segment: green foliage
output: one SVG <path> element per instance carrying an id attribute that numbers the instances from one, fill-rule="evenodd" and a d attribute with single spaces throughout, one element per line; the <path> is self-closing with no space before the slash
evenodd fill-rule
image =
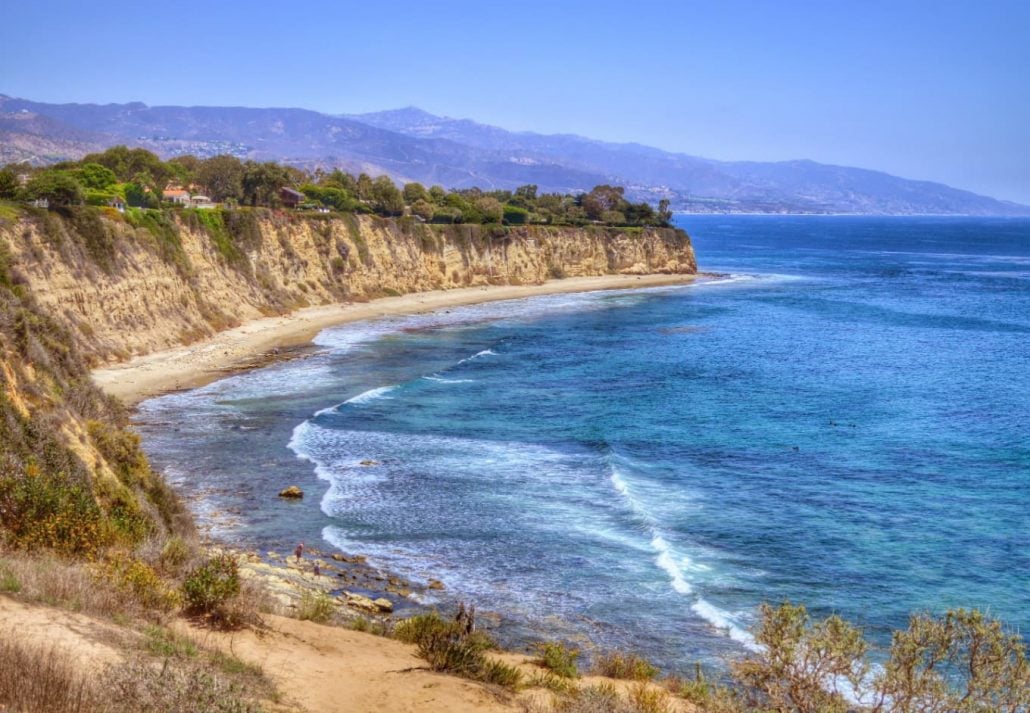
<path id="1" fill-rule="evenodd" d="M 8 593 L 15 594 L 21 591 L 22 586 L 16 575 L 5 566 L 0 563 L 0 593 Z"/>
<path id="2" fill-rule="evenodd" d="M 845 713 L 848 703 L 826 681 L 831 680 L 849 683 L 857 689 L 868 671 L 866 666 L 856 665 L 867 653 L 868 647 L 859 631 L 834 615 L 821 622 L 811 623 L 804 607 L 786 603 L 776 609 L 764 604 L 756 642 L 765 648 L 764 656 L 740 662 L 735 666 L 735 676 L 751 694 L 756 704 L 779 708 L 789 705 L 791 710 L 807 710 Z"/>
<path id="3" fill-rule="evenodd" d="M 357 206 L 357 201 L 354 196 L 344 189 L 332 186 L 322 186 L 311 184 L 305 184 L 300 187 L 300 191 L 308 198 L 324 206 L 340 211 L 353 211 Z"/>
<path id="4" fill-rule="evenodd" d="M 654 679 L 659 672 L 657 668 L 645 659 L 634 653 L 616 652 L 603 653 L 594 660 L 592 672 L 598 675 L 612 678 L 636 681 L 648 681 Z"/>
<path id="5" fill-rule="evenodd" d="M 403 212 L 405 203 L 401 192 L 388 176 L 379 176 L 372 182 L 371 195 L 371 201 L 378 214 L 392 216 L 399 215 Z"/>
<path id="6" fill-rule="evenodd" d="M 124 184 L 124 192 L 127 204 L 132 207 L 155 209 L 159 207 L 159 200 L 156 194 L 149 190 L 145 184 L 135 181 L 131 181 Z"/>
<path id="7" fill-rule="evenodd" d="M 112 224 L 102 218 L 101 213 L 92 207 L 69 207 L 61 210 L 60 214 L 68 224 L 72 237 L 79 240 L 92 261 L 105 272 L 110 273 L 114 271 L 118 256 L 117 243 Z"/>
<path id="8" fill-rule="evenodd" d="M 95 163 L 83 163 L 79 169 L 74 174 L 84 188 L 99 191 L 110 191 L 117 182 L 117 178 L 114 172 L 105 166 Z"/>
<path id="9" fill-rule="evenodd" d="M 284 167 L 274 162 L 265 162 L 261 163 L 250 161 L 243 163 L 242 186 L 242 201 L 249 205 L 278 206 L 280 201 L 279 196 L 280 188 L 291 185 L 291 177 Z"/>
<path id="10" fill-rule="evenodd" d="M 135 227 L 144 229 L 154 238 L 162 259 L 175 266 L 180 275 L 187 277 L 192 273 L 192 266 L 184 250 L 178 226 L 172 217 L 164 211 L 128 208 L 124 215 L 127 222 Z"/>
<path id="11" fill-rule="evenodd" d="M 524 208 L 510 204 L 504 205 L 503 216 L 503 220 L 506 224 L 519 225 L 524 224 L 529 222 L 530 212 Z"/>
<path id="12" fill-rule="evenodd" d="M 560 642 L 550 642 L 540 645 L 540 655 L 535 663 L 549 670 L 557 676 L 565 678 L 575 678 L 579 676 L 578 668 L 576 662 L 580 654 L 578 650 L 570 648 Z"/>
<path id="13" fill-rule="evenodd" d="M 324 592 L 314 592 L 306 591 L 302 594 L 297 611 L 297 619 L 308 620 L 317 623 L 328 623 L 335 616 L 336 608 L 333 598 Z"/>
<path id="14" fill-rule="evenodd" d="M 412 214 L 417 216 L 428 222 L 432 220 L 435 214 L 435 209 L 432 203 L 431 203 L 426 200 L 420 199 L 411 204 L 411 210 Z"/>
<path id="15" fill-rule="evenodd" d="M 514 689 L 520 684 L 522 677 L 518 670 L 485 655 L 486 651 L 496 646 L 488 636 L 478 632 L 471 632 L 459 622 L 445 620 L 434 611 L 400 621 L 394 626 L 393 636 L 399 640 L 417 645 L 419 656 L 426 660 L 433 670 L 450 672 L 466 677 Z"/>
<path id="16" fill-rule="evenodd" d="M 452 623 L 444 620 L 437 612 L 433 611 L 401 620 L 395 624 L 393 634 L 394 638 L 406 643 L 416 644 L 440 633 L 445 633 L 451 630 Z"/>
<path id="17" fill-rule="evenodd" d="M 25 187 L 25 197 L 31 200 L 46 199 L 51 207 L 59 207 L 83 204 L 84 198 L 83 187 L 69 171 L 50 170 L 40 171 L 31 178 Z"/>
<path id="18" fill-rule="evenodd" d="M 146 650 L 152 655 L 168 658 L 193 658 L 197 656 L 198 649 L 195 643 L 188 638 L 177 634 L 169 629 L 155 625 L 149 625 L 144 629 L 145 643 Z"/>
<path id="19" fill-rule="evenodd" d="M 405 184 L 402 190 L 405 203 L 411 205 L 420 201 L 429 201 L 429 194 L 423 185 L 415 182 Z"/>
<path id="20" fill-rule="evenodd" d="M 243 181 L 245 169 L 242 163 L 237 158 L 227 155 L 221 155 L 210 158 L 199 163 L 194 172 L 195 179 L 205 190 L 208 196 L 217 202 L 223 202 L 228 200 L 241 201 L 244 197 Z"/>
<path id="21" fill-rule="evenodd" d="M 109 560 L 101 570 L 101 576 L 131 597 L 133 601 L 137 602 L 147 609 L 168 611 L 175 607 L 178 601 L 177 592 L 169 589 L 150 565 L 138 559 L 119 555 Z"/>
<path id="22" fill-rule="evenodd" d="M 42 471 L 31 462 L 22 475 L 0 474 L 0 510 L 3 514 L 3 538 L 8 546 L 28 550 L 49 549 L 65 555 L 78 556 L 91 556 L 112 542 L 111 530 L 89 488 L 81 483 L 70 482 L 60 475 Z"/>
<path id="23" fill-rule="evenodd" d="M 2 169 L 0 172 L 0 200 L 14 200 L 18 195 L 20 190 L 20 186 L 17 175 L 14 171 L 7 169 Z"/>
<path id="24" fill-rule="evenodd" d="M 135 182 L 149 189 L 159 195 L 171 175 L 171 171 L 167 167 L 156 155 L 144 149 L 138 148 L 131 149 L 124 146 L 115 146 L 101 153 L 87 155 L 81 160 L 80 165 L 97 164 L 110 170 L 120 182 Z"/>
<path id="25" fill-rule="evenodd" d="M 477 222 L 488 223 L 499 223 L 502 219 L 504 211 L 502 204 L 495 197 L 485 196 L 475 200 L 474 205 L 476 211 L 481 219 Z"/>
<path id="26" fill-rule="evenodd" d="M 233 556 L 222 554 L 211 558 L 191 571 L 184 580 L 182 587 L 183 600 L 187 611 L 192 614 L 210 615 L 219 615 L 223 608 L 230 600 L 239 595 L 241 587 L 237 562 Z"/>
<path id="27" fill-rule="evenodd" d="M 936 709 L 964 713 L 995 711 L 1030 711 L 1030 667 L 1024 642 L 1018 634 L 1004 631 L 1001 623 L 977 611 L 957 609 L 937 618 L 925 615 L 912 615 L 907 630 L 894 633 L 889 659 L 874 685 L 881 702 L 872 710 L 911 713 L 927 710 L 925 701 L 936 701 Z"/>
<path id="28" fill-rule="evenodd" d="M 679 685 L 677 692 L 704 710 L 714 713 L 742 713 L 754 711 L 789 711 L 793 713 L 830 713 L 850 710 L 859 713 L 992 713 L 999 711 L 1022 713 L 1030 709 L 1030 668 L 1021 636 L 1004 630 L 1001 623 L 976 611 L 954 610 L 941 617 L 914 615 L 906 630 L 895 633 L 885 661 L 874 676 L 869 654 L 871 648 L 858 630 L 835 616 L 813 622 L 804 607 L 785 603 L 778 607 L 763 605 L 755 639 L 764 649 L 731 666 L 733 688 L 712 684 L 698 674 L 693 682 Z M 863 692 L 861 705 L 849 700 L 841 692 L 845 687 Z"/>

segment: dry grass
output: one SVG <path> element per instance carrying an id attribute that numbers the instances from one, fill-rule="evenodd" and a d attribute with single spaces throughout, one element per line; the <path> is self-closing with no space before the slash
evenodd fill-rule
<path id="1" fill-rule="evenodd" d="M 0 551 L 0 579 L 6 592 L 16 593 L 19 600 L 39 603 L 109 619 L 148 618 L 147 611 L 133 590 L 122 586 L 101 575 L 102 568 L 68 561 L 45 553 L 30 555 Z"/>
<path id="2" fill-rule="evenodd" d="M 276 690 L 259 667 L 222 652 L 204 649 L 192 639 L 158 626 L 146 627 L 135 655 L 131 646 L 126 661 L 112 666 L 98 675 L 85 672 L 62 650 L 19 640 L 8 632 L 0 635 L 0 710 L 22 713 L 255 713 L 263 709 L 258 701 L 278 698 Z"/>
<path id="3" fill-rule="evenodd" d="M 620 693 L 613 684 L 605 682 L 599 684 L 574 687 L 564 691 L 556 691 L 557 695 L 549 702 L 538 699 L 530 699 L 523 703 L 523 713 L 673 713 L 676 709 L 673 705 L 672 698 L 666 691 L 644 683 L 638 683 L 631 688 L 626 695 Z"/>
<path id="4" fill-rule="evenodd" d="M 94 694 L 102 700 L 93 710 L 100 712 L 131 711 L 139 713 L 257 713 L 263 709 L 247 686 L 201 663 L 172 663 L 167 659 L 163 662 L 134 660 L 110 669 L 99 681 L 97 687 L 103 694 Z"/>
<path id="5" fill-rule="evenodd" d="M 16 711 L 20 713 L 88 713 L 97 709 L 97 697 L 87 678 L 78 672 L 70 658 L 55 649 L 28 645 L 0 637 L 0 710 Z"/>

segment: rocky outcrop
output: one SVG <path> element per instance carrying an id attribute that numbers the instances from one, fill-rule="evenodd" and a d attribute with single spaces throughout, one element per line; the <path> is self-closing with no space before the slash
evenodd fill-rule
<path id="1" fill-rule="evenodd" d="M 197 340 L 257 317 L 284 314 L 299 307 L 436 289 L 495 284 L 535 284 L 554 277 L 615 274 L 692 273 L 697 269 L 688 235 L 675 229 L 623 229 L 595 227 L 424 225 L 409 220 L 350 215 L 310 216 L 262 210 L 107 214 L 84 208 L 61 213 L 24 211 L 18 218 L 0 220 L 0 241 L 6 244 L 13 274 L 32 291 L 41 307 L 66 322 L 80 348 L 95 366 Z"/>

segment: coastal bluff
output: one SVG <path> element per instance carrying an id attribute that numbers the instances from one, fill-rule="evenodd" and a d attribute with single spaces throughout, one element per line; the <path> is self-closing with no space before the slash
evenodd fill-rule
<path id="1" fill-rule="evenodd" d="M 82 353 L 93 366 L 117 363 L 138 356 L 195 342 L 256 319 L 287 314 L 299 309 L 428 291 L 494 285 L 535 285 L 554 278 L 612 275 L 694 275 L 697 264 L 689 237 L 679 229 L 570 226 L 432 225 L 410 219 L 351 214 L 306 214 L 265 209 L 152 211 L 75 208 L 58 211 L 24 210 L 18 215 L 0 220 L 0 243 L 14 279 L 28 288 L 42 309 L 65 324 Z"/>

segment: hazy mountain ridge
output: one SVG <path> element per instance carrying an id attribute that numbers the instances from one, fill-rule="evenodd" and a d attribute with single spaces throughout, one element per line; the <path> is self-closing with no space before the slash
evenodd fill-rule
<path id="1" fill-rule="evenodd" d="M 0 160 L 42 163 L 78 156 L 118 142 L 145 147 L 165 157 L 188 153 L 204 156 L 226 153 L 259 160 L 275 160 L 310 167 L 335 167 L 454 187 L 510 188 L 533 182 L 545 191 L 583 191 L 601 183 L 624 184 L 631 199 L 653 201 L 668 197 L 675 209 L 703 212 L 830 212 L 886 214 L 945 213 L 987 215 L 1028 215 L 1030 207 L 986 197 L 937 183 L 903 179 L 881 172 L 801 161 L 776 162 L 726 162 L 670 152 L 634 143 L 616 144 L 565 134 L 551 135 L 510 131 L 464 119 L 443 118 L 413 107 L 367 114 L 334 116 L 302 109 L 150 106 L 137 102 L 126 104 L 48 104 L 0 96 Z"/>

